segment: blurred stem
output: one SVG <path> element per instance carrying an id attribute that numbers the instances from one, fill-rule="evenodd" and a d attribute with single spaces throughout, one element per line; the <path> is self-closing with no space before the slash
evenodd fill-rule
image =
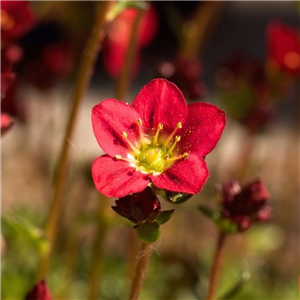
<path id="1" fill-rule="evenodd" d="M 103 268 L 103 241 L 108 227 L 108 223 L 106 217 L 105 217 L 108 206 L 108 198 L 107 198 L 100 194 L 101 196 L 98 215 L 97 218 L 98 221 L 96 234 L 97 234 L 95 239 L 92 251 L 91 266 L 91 270 L 89 278 L 88 289 L 88 300 L 93 300 L 98 298 L 100 282 L 101 280 L 101 275 Z"/>
<path id="2" fill-rule="evenodd" d="M 124 100 L 128 87 L 131 77 L 131 72 L 133 63 L 137 52 L 138 34 L 139 26 L 145 11 L 143 9 L 139 9 L 137 15 L 133 24 L 129 41 L 127 49 L 125 55 L 121 72 L 117 81 L 117 85 L 115 98 L 120 100 Z"/>
<path id="3" fill-rule="evenodd" d="M 216 300 L 215 295 L 220 267 L 221 258 L 222 252 L 226 237 L 226 233 L 220 231 L 217 243 L 217 245 L 215 253 L 211 272 L 210 276 L 208 292 L 207 300 Z"/>
<path id="4" fill-rule="evenodd" d="M 62 146 L 61 152 L 55 173 L 54 182 L 54 192 L 48 216 L 45 227 L 45 234 L 49 242 L 48 246 L 45 251 L 41 253 L 40 259 L 37 272 L 37 279 L 39 280 L 45 278 L 48 270 L 57 233 L 59 220 L 61 213 L 63 201 L 63 195 L 68 171 L 69 161 L 70 146 L 73 136 L 76 122 L 82 100 L 91 78 L 96 58 L 101 44 L 104 37 L 104 27 L 106 19 L 105 19 L 110 3 L 109 1 L 102 1 L 97 3 L 94 24 L 89 35 L 85 49 L 83 52 L 78 71 L 77 79 L 75 83 L 74 92 L 72 96 L 72 106 Z"/>
<path id="5" fill-rule="evenodd" d="M 129 300 L 138 300 L 139 294 L 141 290 L 144 280 L 149 260 L 151 252 L 151 244 L 142 243 L 141 248 L 138 259 L 132 284 Z"/>
<path id="6" fill-rule="evenodd" d="M 183 28 L 183 37 L 182 48 L 180 52 L 184 57 L 189 58 L 197 56 L 202 49 L 206 38 L 211 29 L 213 24 L 216 20 L 221 7 L 223 5 L 223 1 L 199 1 L 198 8 L 192 20 L 188 21 Z"/>

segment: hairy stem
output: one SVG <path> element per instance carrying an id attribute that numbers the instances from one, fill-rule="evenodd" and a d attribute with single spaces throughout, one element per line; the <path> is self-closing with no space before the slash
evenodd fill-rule
<path id="1" fill-rule="evenodd" d="M 208 292 L 207 300 L 215 300 L 215 295 L 220 267 L 221 257 L 224 244 L 225 243 L 226 233 L 220 231 L 218 239 L 215 253 L 211 272 L 210 276 Z"/>
<path id="2" fill-rule="evenodd" d="M 100 203 L 99 204 L 99 212 L 97 218 L 98 222 L 97 227 L 96 237 L 93 245 L 92 252 L 91 265 L 91 269 L 89 277 L 88 297 L 86 299 L 91 300 L 97 299 L 99 292 L 100 281 L 103 267 L 103 243 L 107 230 L 108 226 L 108 222 L 106 216 L 106 212 L 108 208 L 108 199 L 101 194 L 101 199 L 99 199 Z"/>
<path id="3" fill-rule="evenodd" d="M 54 191 L 48 216 L 45 227 L 45 234 L 49 242 L 48 246 L 41 254 L 37 272 L 37 280 L 45 278 L 48 270 L 57 234 L 59 221 L 61 214 L 63 200 L 63 196 L 69 164 L 70 148 L 70 141 L 72 141 L 76 122 L 82 100 L 91 78 L 96 58 L 101 44 L 104 37 L 104 27 L 106 19 L 105 19 L 110 3 L 109 1 L 102 1 L 97 3 L 95 18 L 94 24 L 88 39 L 87 44 L 83 52 L 78 71 L 78 75 L 76 80 L 73 94 L 71 99 L 72 105 L 60 155 L 57 165 L 54 178 Z"/>
<path id="4" fill-rule="evenodd" d="M 151 244 L 142 243 L 141 249 L 139 255 L 135 271 L 133 279 L 132 284 L 130 295 L 130 300 L 138 300 L 139 294 L 141 290 L 144 280 L 149 260 L 151 252 Z"/>

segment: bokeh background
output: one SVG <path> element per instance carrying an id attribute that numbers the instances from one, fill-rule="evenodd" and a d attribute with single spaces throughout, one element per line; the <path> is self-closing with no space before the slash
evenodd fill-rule
<path id="1" fill-rule="evenodd" d="M 181 205 L 175 206 L 161 200 L 165 209 L 176 209 L 173 218 L 162 227 L 162 237 L 155 243 L 141 299 L 204 299 L 217 235 L 215 225 L 198 211 L 200 203 L 215 208 L 220 198 L 216 187 L 232 177 L 238 178 L 242 185 L 256 178 L 263 180 L 271 195 L 272 220 L 264 224 L 255 224 L 245 233 L 231 235 L 226 242 L 220 278 L 219 295 L 223 295 L 247 277 L 230 299 L 282 299 L 286 300 L 299 299 L 299 75 L 281 79 L 288 82 L 288 89 L 272 98 L 272 116 L 265 121 L 256 123 L 260 112 L 254 112 L 255 130 L 233 113 L 232 107 L 240 108 L 242 101 L 249 100 L 242 87 L 256 88 L 248 76 L 257 65 L 265 69 L 268 58 L 267 27 L 275 20 L 299 30 L 299 1 L 224 1 L 216 13 L 196 54 L 201 64 L 198 76 L 202 86 L 196 100 L 213 103 L 226 110 L 228 123 L 224 133 L 216 148 L 206 159 L 211 175 L 202 192 Z M 1 283 L 2 299 L 22 299 L 34 283 L 38 254 L 43 246 L 42 230 L 47 214 L 51 194 L 53 173 L 64 134 L 77 67 L 87 34 L 92 24 L 95 1 L 34 1 L 28 2 L 37 20 L 36 25 L 16 42 L 24 55 L 14 67 L 17 78 L 9 104 L 3 104 L 2 110 L 13 116 L 14 126 L 1 138 L 1 211 L 2 219 L 1 266 L 2 270 Z M 138 245 L 132 225 L 109 208 L 114 204 L 114 199 L 103 199 L 95 189 L 90 172 L 91 162 L 102 153 L 93 135 L 90 118 L 92 107 L 103 99 L 116 97 L 116 77 L 107 65 L 114 65 L 119 47 L 106 42 L 99 54 L 90 86 L 82 105 L 74 139 L 70 142 L 72 147 L 71 166 L 68 178 L 57 244 L 47 283 L 55 299 L 87 299 L 89 279 L 92 267 L 91 257 L 97 237 L 102 236 L 102 245 L 98 253 L 101 258 L 98 299 L 127 299 L 128 285 L 137 253 Z M 147 30 L 154 35 L 140 51 L 140 58 L 124 100 L 130 103 L 142 86 L 152 79 L 162 75 L 161 65 L 174 67 L 174 59 L 182 47 L 182 36 L 187 23 L 199 8 L 201 1 L 151 1 L 155 14 Z M 242 72 L 241 94 L 228 88 L 222 80 L 232 80 L 231 75 L 220 77 L 220 71 L 237 65 Z M 229 107 L 225 104 L 228 98 L 237 100 Z M 239 80 L 239 72 L 234 80 Z M 194 101 L 187 97 L 188 102 Z"/>

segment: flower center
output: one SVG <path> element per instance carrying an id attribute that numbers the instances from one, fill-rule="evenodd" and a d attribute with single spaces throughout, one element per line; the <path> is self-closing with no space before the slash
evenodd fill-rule
<path id="1" fill-rule="evenodd" d="M 132 151 L 129 152 L 127 158 L 124 158 L 119 155 L 116 155 L 116 159 L 119 159 L 127 161 L 133 166 L 135 167 L 136 171 L 140 171 L 144 173 L 148 173 L 154 175 L 159 175 L 168 168 L 174 163 L 179 160 L 185 159 L 188 157 L 188 153 L 184 153 L 180 155 L 177 155 L 176 150 L 174 154 L 175 145 L 181 140 L 180 136 L 176 135 L 176 131 L 182 127 L 181 123 L 179 122 L 176 127 L 173 131 L 167 138 L 159 137 L 160 133 L 163 128 L 163 124 L 159 123 L 155 133 L 152 137 L 152 139 L 145 135 L 142 129 L 142 122 L 140 118 L 136 122 L 138 126 L 140 135 L 138 142 L 137 140 L 135 146 L 128 140 L 126 131 L 122 133 L 123 138 L 125 139 Z"/>
<path id="2" fill-rule="evenodd" d="M 12 16 L 11 16 L 3 9 L 1 9 L 1 29 L 5 30 L 9 30 L 13 28 L 15 24 L 15 22 Z"/>

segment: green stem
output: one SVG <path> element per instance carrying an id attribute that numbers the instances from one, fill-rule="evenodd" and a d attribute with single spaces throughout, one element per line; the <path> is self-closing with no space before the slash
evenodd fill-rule
<path id="1" fill-rule="evenodd" d="M 210 278 L 209 283 L 208 293 L 207 300 L 216 300 L 215 295 L 217 284 L 218 274 L 219 276 L 220 265 L 222 252 L 226 237 L 226 233 L 220 231 L 219 235 L 216 249 L 213 262 Z"/>
<path id="2" fill-rule="evenodd" d="M 144 14 L 144 10 L 140 9 L 139 8 L 137 15 L 133 24 L 129 41 L 123 64 L 120 75 L 117 81 L 117 85 L 115 98 L 120 100 L 124 100 L 128 87 L 131 77 L 131 73 L 132 67 L 137 50 L 138 34 L 139 26 L 141 21 Z"/>
<path id="3" fill-rule="evenodd" d="M 138 300 L 139 295 L 143 284 L 148 264 L 151 252 L 151 244 L 142 243 L 141 249 L 139 255 L 138 260 L 135 271 L 132 283 L 131 291 L 129 300 Z"/>
<path id="4" fill-rule="evenodd" d="M 213 23 L 214 23 L 222 5 L 223 5 L 222 1 L 205 1 L 200 3 L 199 2 L 199 7 L 192 20 L 186 23 L 183 29 L 184 30 L 183 35 L 184 40 L 180 52 L 183 56 L 189 58 L 197 56 L 199 52 L 202 48 L 204 44 L 205 39 L 212 28 Z"/>
<path id="5" fill-rule="evenodd" d="M 82 100 L 91 78 L 96 58 L 101 44 L 104 37 L 104 27 L 106 20 L 106 14 L 110 4 L 109 0 L 97 3 L 95 19 L 94 24 L 87 42 L 79 67 L 77 79 L 75 85 L 74 92 L 72 96 L 72 106 L 66 130 L 58 163 L 56 169 L 54 180 L 54 192 L 48 216 L 45 227 L 45 234 L 49 242 L 48 247 L 41 254 L 37 272 L 37 280 L 45 278 L 48 271 L 49 266 L 58 229 L 59 219 L 60 220 L 63 201 L 63 196 L 69 164 L 70 142 L 73 137 L 76 122 Z"/>
<path id="6" fill-rule="evenodd" d="M 96 233 L 97 235 L 94 242 L 92 251 L 91 266 L 91 270 L 89 278 L 88 296 L 87 299 L 92 300 L 97 299 L 99 293 L 99 289 L 101 274 L 103 267 L 103 241 L 108 227 L 108 223 L 105 216 L 106 215 L 106 211 L 108 207 L 108 198 L 101 195 L 99 211 L 97 219 L 98 221 L 97 229 Z"/>

